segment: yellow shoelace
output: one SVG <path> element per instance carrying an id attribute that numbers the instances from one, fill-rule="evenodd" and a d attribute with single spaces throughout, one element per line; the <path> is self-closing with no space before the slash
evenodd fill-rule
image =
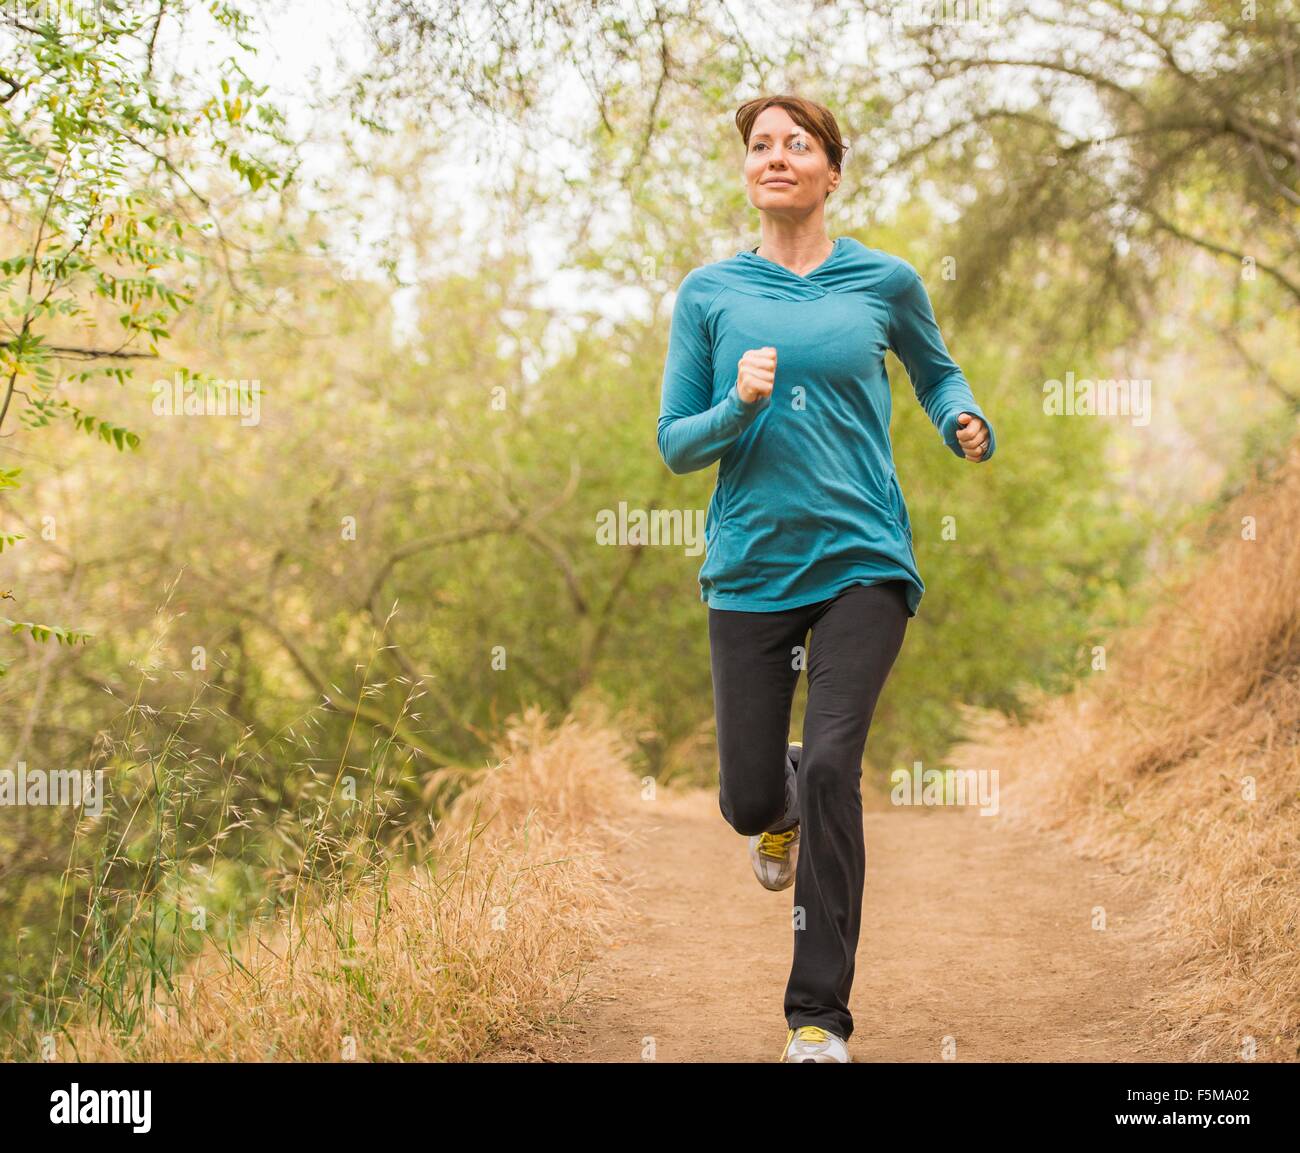
<path id="1" fill-rule="evenodd" d="M 787 1044 L 782 1054 L 783 1058 L 789 1056 L 791 1045 L 797 1040 L 804 1040 L 814 1043 L 822 1043 L 828 1040 L 828 1034 L 824 1029 L 814 1026 L 802 1026 L 795 1029 L 788 1029 Z"/>
<path id="2" fill-rule="evenodd" d="M 788 854 L 789 846 L 797 834 L 797 826 L 781 833 L 773 833 L 765 832 L 760 835 L 757 851 L 762 855 L 775 859 L 785 859 Z"/>

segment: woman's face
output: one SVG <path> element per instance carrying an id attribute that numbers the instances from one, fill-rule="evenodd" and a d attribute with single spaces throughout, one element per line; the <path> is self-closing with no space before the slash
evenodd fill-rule
<path id="1" fill-rule="evenodd" d="M 782 216 L 803 217 L 823 206 L 828 192 L 837 186 L 840 176 L 830 166 L 827 154 L 816 136 L 795 122 L 783 107 L 772 106 L 763 110 L 753 124 L 748 144 L 744 173 L 749 201 L 759 210 Z"/>

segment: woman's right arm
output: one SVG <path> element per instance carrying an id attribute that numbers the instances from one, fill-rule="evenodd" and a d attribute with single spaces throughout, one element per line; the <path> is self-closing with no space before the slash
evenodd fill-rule
<path id="1" fill-rule="evenodd" d="M 705 468 L 720 458 L 769 402 L 767 397 L 758 397 L 752 404 L 742 401 L 735 381 L 719 403 L 711 406 L 713 387 L 713 360 L 705 309 L 716 293 L 693 269 L 681 283 L 674 306 L 662 387 L 658 434 L 659 451 L 669 470 L 678 475 Z"/>

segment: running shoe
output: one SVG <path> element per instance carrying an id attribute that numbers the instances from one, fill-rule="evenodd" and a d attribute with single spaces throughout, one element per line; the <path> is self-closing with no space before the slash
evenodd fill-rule
<path id="1" fill-rule="evenodd" d="M 781 832 L 766 832 L 750 836 L 748 840 L 749 855 L 754 873 L 764 888 L 775 891 L 785 890 L 795 881 L 799 841 L 799 825 L 797 824 Z M 791 742 L 787 750 L 787 770 L 797 778 L 797 768 L 803 751 L 801 742 Z"/>
<path id="2" fill-rule="evenodd" d="M 765 832 L 748 838 L 750 862 L 757 878 L 766 889 L 777 891 L 788 888 L 795 880 L 798 854 L 799 828 L 798 824 L 780 833 Z"/>
<path id="3" fill-rule="evenodd" d="M 780 1060 L 785 1063 L 851 1063 L 845 1041 L 837 1034 L 816 1026 L 803 1026 L 788 1030 L 787 1040 Z"/>

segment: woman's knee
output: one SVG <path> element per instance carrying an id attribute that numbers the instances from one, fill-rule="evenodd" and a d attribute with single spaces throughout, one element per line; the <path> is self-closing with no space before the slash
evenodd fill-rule
<path id="1" fill-rule="evenodd" d="M 754 835 L 765 831 L 780 822 L 785 814 L 785 798 L 783 792 L 772 796 L 751 794 L 735 797 L 720 789 L 719 804 L 722 814 L 730 826 L 739 834 Z"/>

